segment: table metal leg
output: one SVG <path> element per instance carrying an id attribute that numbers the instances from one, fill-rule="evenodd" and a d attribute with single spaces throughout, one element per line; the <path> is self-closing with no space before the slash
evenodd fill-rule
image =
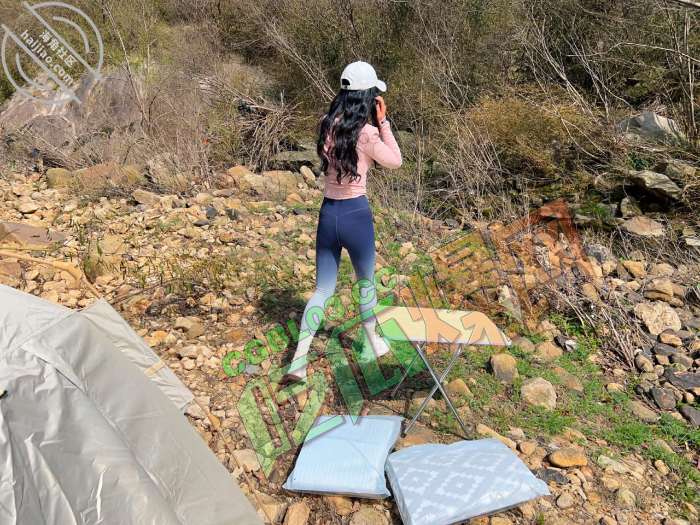
<path id="1" fill-rule="evenodd" d="M 440 391 L 457 420 L 466 438 L 467 434 L 467 430 L 462 420 L 444 389 L 442 383 L 455 363 L 462 351 L 462 345 L 458 345 L 457 349 L 454 353 L 450 361 L 440 377 L 437 376 L 421 349 L 415 348 L 428 369 L 435 383 L 429 394 L 423 401 L 416 414 L 403 432 L 405 436 L 413 427 L 424 409 L 437 390 L 441 390 Z"/>
<path id="2" fill-rule="evenodd" d="M 399 388 L 408 376 L 412 367 L 415 363 L 419 356 L 417 350 L 412 360 L 406 369 L 401 379 L 391 392 L 390 397 L 393 398 L 398 390 Z M 421 347 L 424 343 L 420 343 L 416 345 L 415 344 L 415 348 Z"/>

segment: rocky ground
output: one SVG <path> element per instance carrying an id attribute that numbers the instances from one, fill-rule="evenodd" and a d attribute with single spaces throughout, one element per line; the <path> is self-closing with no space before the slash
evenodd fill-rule
<path id="1" fill-rule="evenodd" d="M 158 195 L 139 188 L 125 195 L 106 191 L 107 197 L 78 196 L 75 187 L 105 188 L 110 178 L 132 176 L 111 166 L 99 166 L 77 173 L 54 168 L 45 173 L 2 171 L 0 183 L 0 282 L 76 309 L 95 300 L 68 270 L 12 258 L 7 252 L 72 263 L 84 269 L 98 293 L 112 303 L 194 393 L 201 404 L 221 422 L 217 429 L 196 404 L 187 412 L 191 422 L 267 519 L 286 525 L 329 523 L 360 525 L 401 523 L 392 499 L 378 502 L 336 497 L 300 496 L 281 489 L 298 450 L 296 446 L 280 455 L 269 475 L 265 475 L 238 410 L 240 396 L 249 382 L 266 376 L 289 358 L 288 352 L 261 353 L 236 376 L 225 373 L 226 357 L 254 339 L 265 341 L 269 330 L 299 316 L 314 282 L 314 232 L 321 195 L 312 171 L 255 174 L 236 166 L 216 180 L 210 189 L 194 196 Z M 585 246 L 596 276 L 586 294 L 591 305 L 615 298 L 627 320 L 646 333 L 648 342 L 637 346 L 632 371 L 609 353 L 599 334 L 554 311 L 532 329 L 512 322 L 507 330 L 516 344 L 506 352 L 475 348 L 463 357 L 451 374 L 449 385 L 473 437 L 495 436 L 518 453 L 525 463 L 548 484 L 553 495 L 489 517 L 471 522 L 496 525 L 528 523 L 678 524 L 699 522 L 700 450 L 700 310 L 692 267 L 651 261 L 640 251 L 620 260 L 602 246 Z M 456 232 L 445 225 L 425 219 L 414 221 L 388 211 L 375 210 L 378 232 L 379 265 L 393 265 L 406 275 L 435 242 Z M 443 400 L 435 398 L 418 428 L 397 446 L 428 442 L 449 442 L 461 439 Z M 418 375 L 395 401 L 380 393 L 365 404 L 370 413 L 405 413 L 415 409 L 430 382 Z M 323 400 L 323 414 L 345 409 L 324 358 L 312 363 L 311 369 L 325 374 L 330 388 Z M 278 407 L 288 433 L 309 399 L 302 392 Z M 344 256 L 339 287 L 342 301 L 350 309 L 351 268 Z M 321 350 L 328 334 L 321 334 L 314 347 Z M 270 422 L 273 415 L 262 409 L 262 418 Z"/>

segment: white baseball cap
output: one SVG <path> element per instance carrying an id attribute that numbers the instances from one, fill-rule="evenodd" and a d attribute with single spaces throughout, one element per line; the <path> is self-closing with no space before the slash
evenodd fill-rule
<path id="1" fill-rule="evenodd" d="M 386 83 L 378 79 L 375 69 L 368 63 L 361 61 L 356 61 L 346 66 L 341 76 L 341 89 L 350 90 L 365 90 L 375 87 L 384 93 L 387 88 Z"/>

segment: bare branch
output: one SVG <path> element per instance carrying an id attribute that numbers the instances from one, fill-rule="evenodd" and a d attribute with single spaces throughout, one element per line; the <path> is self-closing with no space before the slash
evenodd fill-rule
<path id="1" fill-rule="evenodd" d="M 700 9 L 700 2 L 695 1 L 691 0 L 671 0 L 686 7 L 698 9 Z"/>
<path id="2" fill-rule="evenodd" d="M 696 58 L 678 50 L 657 46 L 645 44 L 629 42 L 623 42 L 614 45 L 609 49 L 612 50 L 618 47 L 624 46 L 639 47 L 653 49 L 657 50 L 676 54 L 692 62 L 700 64 L 700 59 Z"/>

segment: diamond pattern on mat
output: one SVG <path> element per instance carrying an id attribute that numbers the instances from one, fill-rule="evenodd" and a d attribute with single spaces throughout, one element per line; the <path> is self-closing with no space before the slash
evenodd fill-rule
<path id="1" fill-rule="evenodd" d="M 450 523 L 507 507 L 549 492 L 545 484 L 537 480 L 517 456 L 501 443 L 495 440 L 488 439 L 476 441 L 466 441 L 448 445 L 423 445 L 405 449 L 390 456 L 387 471 L 405 523 L 437 525 L 441 523 Z"/>

